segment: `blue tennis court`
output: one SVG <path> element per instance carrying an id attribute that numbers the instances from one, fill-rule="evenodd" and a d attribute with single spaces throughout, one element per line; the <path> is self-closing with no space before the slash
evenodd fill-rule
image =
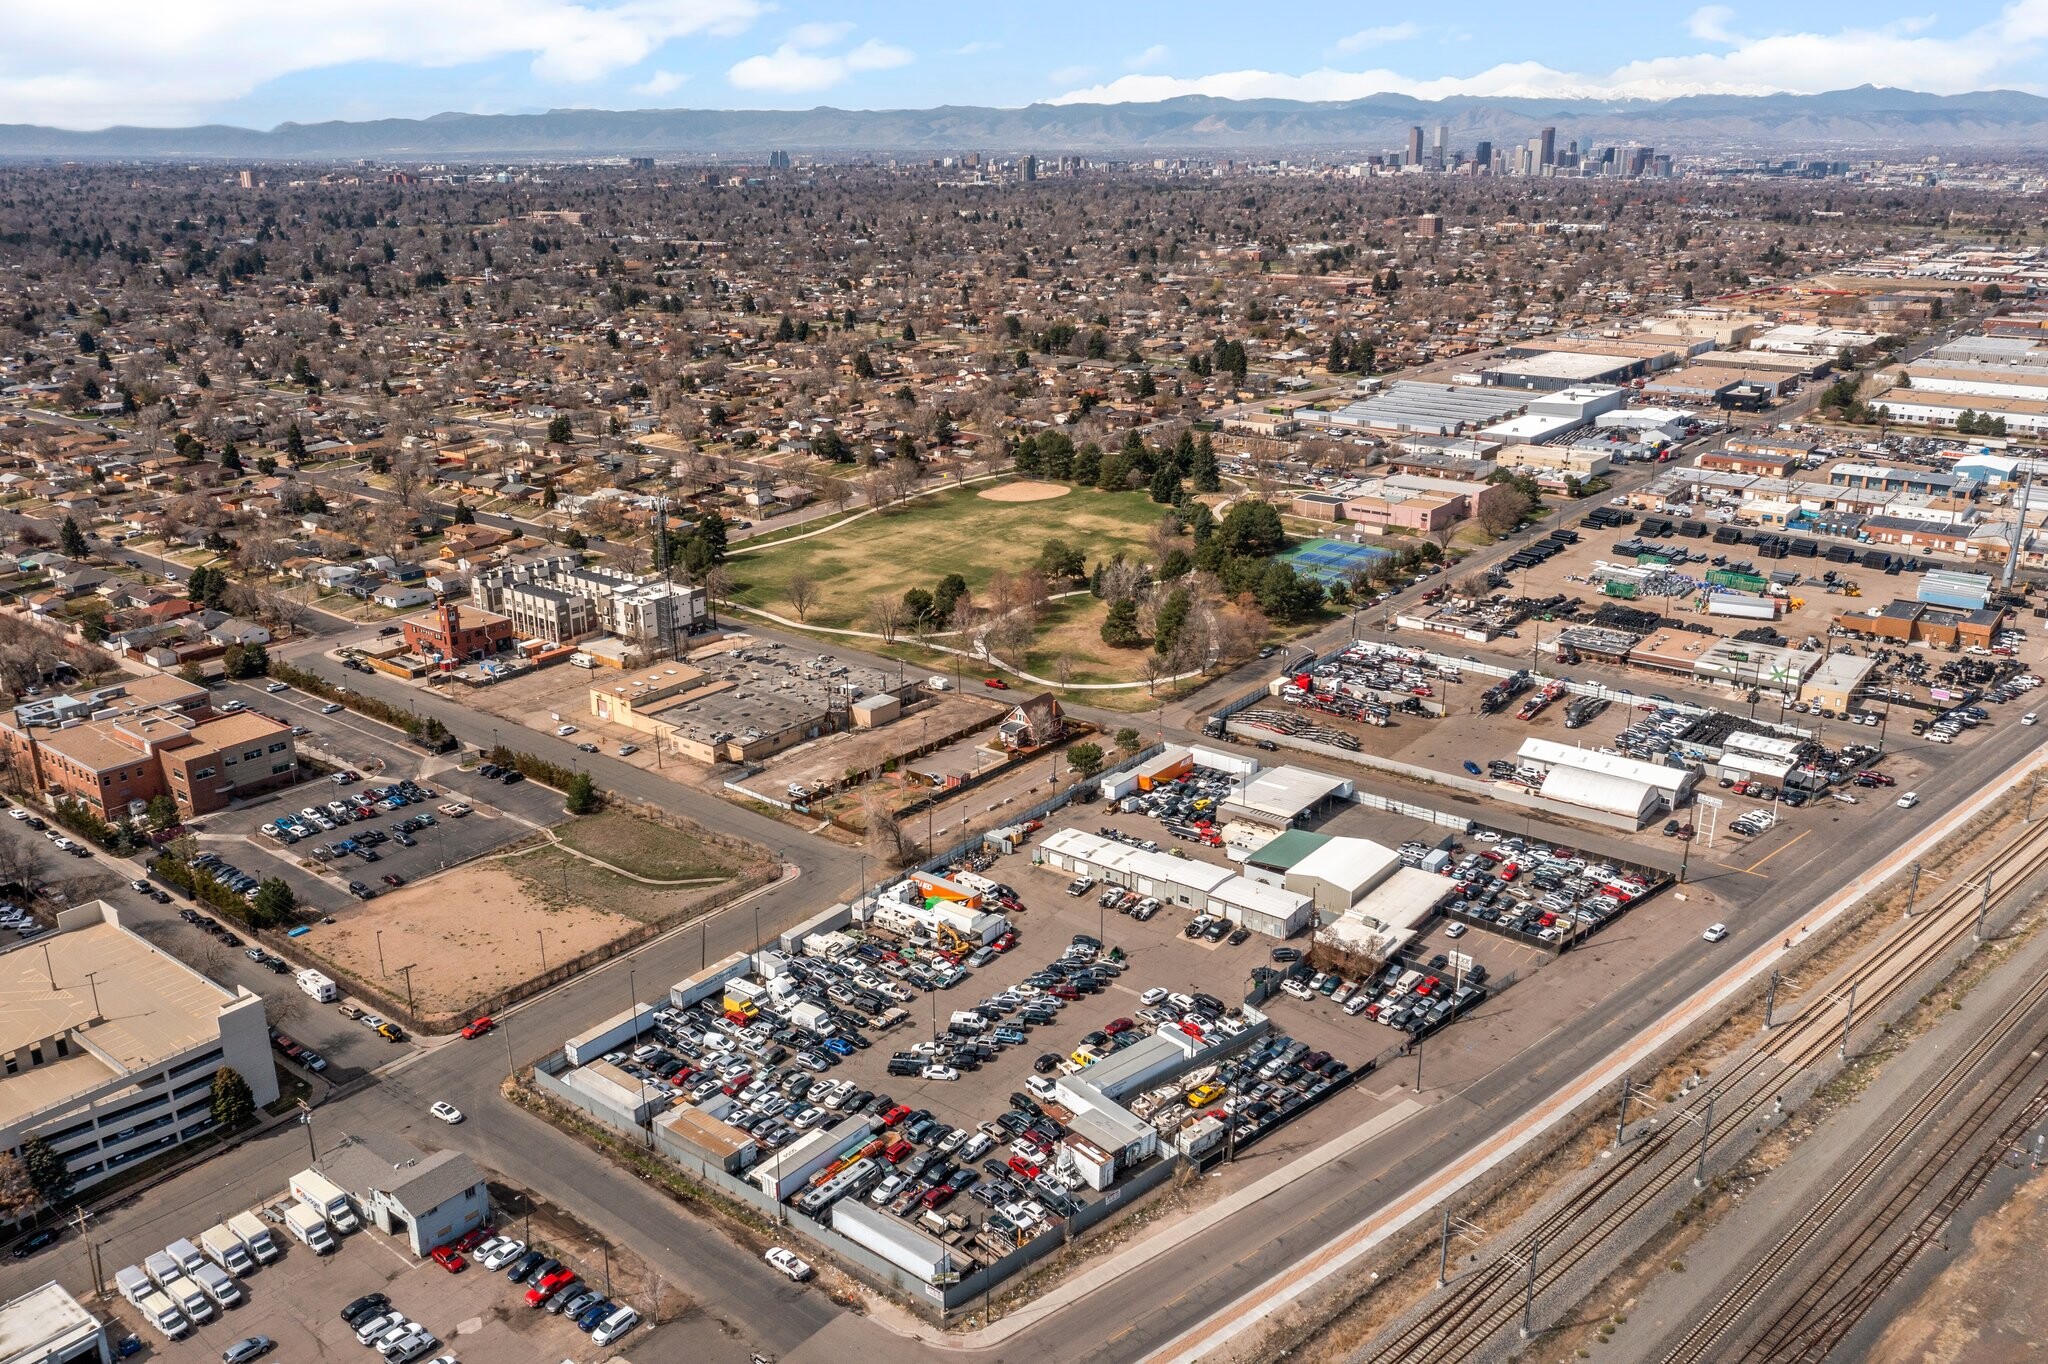
<path id="1" fill-rule="evenodd" d="M 1362 544 L 1328 539 L 1318 539 L 1300 545 L 1280 556 L 1302 575 L 1315 578 L 1326 585 L 1338 582 L 1349 584 L 1354 576 L 1367 568 L 1376 560 L 1390 557 L 1386 550 Z"/>

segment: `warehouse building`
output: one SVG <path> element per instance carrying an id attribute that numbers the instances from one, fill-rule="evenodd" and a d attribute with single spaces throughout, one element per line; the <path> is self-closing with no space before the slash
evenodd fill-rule
<path id="1" fill-rule="evenodd" d="M 104 1323 L 53 1280 L 0 1305 L 0 1364 L 111 1364 L 115 1357 Z"/>
<path id="2" fill-rule="evenodd" d="M 1481 381 L 1485 386 L 1552 392 L 1590 385 L 1621 385 L 1649 373 L 1653 365 L 1648 357 L 1592 352 L 1542 350 L 1519 354 L 1481 371 Z"/>
<path id="3" fill-rule="evenodd" d="M 1042 844 L 1048 864 L 1065 873 L 1090 876 L 1107 885 L 1116 886 L 1205 913 L 1224 915 L 1258 932 L 1285 938 L 1307 924 L 1312 908 L 1307 897 L 1270 883 L 1261 884 L 1211 863 L 1138 848 L 1074 828 L 1065 828 L 1052 833 Z M 1237 882 L 1260 886 L 1255 891 Z"/>
<path id="4" fill-rule="evenodd" d="M 1688 768 L 1675 768 L 1597 750 L 1580 748 L 1532 737 L 1524 741 L 1517 755 L 1524 766 L 1540 769 L 1545 773 L 1538 793 L 1545 798 L 1635 820 L 1639 826 L 1664 809 L 1679 807 L 1695 785 L 1699 774 Z"/>
<path id="5" fill-rule="evenodd" d="M 1327 414 L 1304 412 L 1304 418 L 1320 418 L 1324 424 L 1341 428 L 1360 428 L 1397 434 L 1455 435 L 1503 420 L 1526 409 L 1527 397 L 1488 391 L 1473 385 L 1434 384 L 1403 380 L 1388 384 L 1380 393 Z"/>
<path id="6" fill-rule="evenodd" d="M 1806 678 L 1800 689 L 1798 699 L 1803 703 L 1827 713 L 1840 714 L 1846 713 L 1876 665 L 1876 659 L 1861 655 L 1831 654 Z"/>
<path id="7" fill-rule="evenodd" d="M 1354 788 L 1353 781 L 1288 765 L 1259 772 L 1247 780 L 1219 807 L 1223 817 L 1284 828 L 1327 810 L 1335 802 L 1350 799 Z"/>
<path id="8" fill-rule="evenodd" d="M 489 1220 L 489 1193 L 482 1173 L 466 1153 L 445 1150 L 428 1155 L 397 1136 L 384 1134 L 369 1138 L 348 1136 L 320 1155 L 314 1167 L 348 1195 L 370 1223 L 387 1234 L 400 1237 L 416 1255 L 424 1256 L 436 1247 L 450 1243 Z"/>

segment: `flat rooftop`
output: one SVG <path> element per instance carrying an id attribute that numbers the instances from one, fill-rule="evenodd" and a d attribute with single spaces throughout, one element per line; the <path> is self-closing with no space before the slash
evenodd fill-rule
<path id="1" fill-rule="evenodd" d="M 116 923 L 102 922 L 47 936 L 0 953 L 0 1054 L 11 1054 L 69 1033 L 78 1040 L 67 1056 L 21 1068 L 0 1085 L 0 1122 L 9 1122 L 44 1109 L 73 1095 L 218 1038 L 220 1011 L 238 998 Z"/>
<path id="2" fill-rule="evenodd" d="M 101 1323 L 58 1283 L 51 1281 L 0 1306 L 0 1361 L 39 1361 L 92 1338 Z"/>

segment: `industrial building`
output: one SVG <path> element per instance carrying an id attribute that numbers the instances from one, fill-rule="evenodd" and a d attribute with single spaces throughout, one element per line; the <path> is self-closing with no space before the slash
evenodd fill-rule
<path id="1" fill-rule="evenodd" d="M 1547 391 L 1565 390 L 1585 385 L 1618 385 L 1648 374 L 1653 367 L 1650 358 L 1636 355 L 1557 350 L 1520 352 L 1480 371 L 1481 383 L 1487 387 Z"/>
<path id="2" fill-rule="evenodd" d="M 1539 769 L 1544 773 L 1538 793 L 1546 799 L 1634 819 L 1639 826 L 1666 809 L 1676 809 L 1691 792 L 1700 775 L 1690 768 L 1665 766 L 1599 750 L 1581 748 L 1532 737 L 1524 741 L 1517 755 L 1523 767 Z"/>
<path id="3" fill-rule="evenodd" d="M 1250 774 L 1220 806 L 1221 817 L 1284 828 L 1326 811 L 1334 802 L 1349 800 L 1355 787 L 1351 780 L 1288 765 Z"/>
<path id="4" fill-rule="evenodd" d="M 1318 420 L 1337 428 L 1360 428 L 1393 433 L 1420 433 L 1439 436 L 1455 435 L 1504 420 L 1527 409 L 1527 397 L 1489 391 L 1473 385 L 1435 384 L 1403 380 L 1388 384 L 1380 393 L 1327 413 L 1302 412 L 1303 420 Z"/>
<path id="5" fill-rule="evenodd" d="M 1249 880 L 1216 864 L 1146 850 L 1077 829 L 1064 828 L 1047 837 L 1042 845 L 1047 861 L 1058 870 L 1095 879 L 1203 913 L 1220 914 L 1254 931 L 1277 937 L 1290 936 L 1308 924 L 1313 908 L 1308 896 L 1275 885 L 1237 884 Z"/>
<path id="6" fill-rule="evenodd" d="M 57 930 L 34 948 L 0 954 L 0 1058 L 4 1058 L 5 1082 L 0 1084 L 0 1149 L 16 1153 L 30 1137 L 43 1137 L 64 1157 L 75 1188 L 88 1189 L 135 1161 L 149 1158 L 212 1131 L 211 1090 L 215 1074 L 231 1067 L 246 1080 L 258 1107 L 279 1095 L 262 998 L 244 989 L 223 987 L 172 958 L 127 928 L 117 907 L 93 900 L 58 915 Z"/>
<path id="7" fill-rule="evenodd" d="M 0 1305 L 0 1364 L 83 1364 L 87 1361 L 112 1364 L 116 1357 L 104 1323 L 53 1280 Z"/>

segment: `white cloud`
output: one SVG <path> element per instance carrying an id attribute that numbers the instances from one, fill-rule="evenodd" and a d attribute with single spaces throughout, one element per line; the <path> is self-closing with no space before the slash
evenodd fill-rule
<path id="1" fill-rule="evenodd" d="M 1000 50 L 1002 46 L 1000 42 L 981 40 L 974 40 L 952 50 L 952 55 L 964 57 L 978 55 Z"/>
<path id="2" fill-rule="evenodd" d="M 824 90 L 843 82 L 852 74 L 900 67 L 914 61 L 914 53 L 872 38 L 844 52 L 836 54 L 815 50 L 844 38 L 852 25 L 803 25 L 772 52 L 745 58 L 727 71 L 730 83 L 740 89 L 790 95 Z"/>
<path id="3" fill-rule="evenodd" d="M 1689 16 L 1687 28 L 1690 35 L 1701 40 L 1721 44 L 1732 44 L 1741 41 L 1732 31 L 1728 24 L 1735 18 L 1735 12 L 1728 6 L 1720 4 L 1709 4 L 1699 8 Z"/>
<path id="4" fill-rule="evenodd" d="M 1170 49 L 1162 44 L 1155 44 L 1127 59 L 1124 64 L 1126 70 L 1136 72 L 1150 70 L 1163 65 L 1171 58 Z"/>
<path id="5" fill-rule="evenodd" d="M 1349 54 L 1372 48 L 1410 40 L 1416 37 L 1420 31 L 1417 25 L 1410 21 L 1396 24 L 1375 26 L 1360 30 L 1339 39 L 1334 45 L 1337 51 Z"/>
<path id="6" fill-rule="evenodd" d="M 1186 78 L 1136 74 L 1058 95 L 1051 104 L 1151 102 L 1188 95 L 1338 101 L 1391 92 L 1427 99 L 1451 96 L 1625 98 L 1658 99 L 1695 94 L 1817 93 L 1871 83 L 1899 84 L 1942 95 L 1999 87 L 2044 91 L 2039 59 L 2048 54 L 2048 0 L 2014 0 L 1989 23 L 1945 37 L 1933 35 L 1925 21 L 1915 20 L 1827 33 L 1784 33 L 1750 38 L 1726 32 L 1727 15 L 1710 6 L 1694 14 L 1696 37 L 1702 28 L 1720 36 L 1728 50 L 1638 60 L 1604 72 L 1568 72 L 1534 61 L 1501 64 L 1473 75 L 1418 79 L 1393 70 L 1343 71 L 1327 67 L 1299 74 L 1247 69 Z"/>
<path id="7" fill-rule="evenodd" d="M 0 45 L 0 122 L 37 122 L 69 127 L 100 127 L 123 122 L 158 125 L 197 121 L 213 106 L 248 95 L 270 81 L 308 71 L 362 61 L 440 69 L 525 54 L 535 78 L 548 83 L 589 83 L 636 66 L 674 38 L 735 35 L 747 30 L 765 9 L 764 0 L 439 0 L 301 0 L 287 7 L 247 0 L 105 0 L 84 23 L 76 5 L 56 0 L 7 0 L 6 42 Z"/>
<path id="8" fill-rule="evenodd" d="M 845 21 L 835 22 L 817 22 L 802 24 L 792 30 L 788 36 L 789 45 L 808 49 L 829 46 L 854 32 L 855 24 Z"/>
<path id="9" fill-rule="evenodd" d="M 656 70 L 648 80 L 629 88 L 629 93 L 640 97 L 657 98 L 666 96 L 683 86 L 689 79 L 688 75 L 666 70 Z"/>

